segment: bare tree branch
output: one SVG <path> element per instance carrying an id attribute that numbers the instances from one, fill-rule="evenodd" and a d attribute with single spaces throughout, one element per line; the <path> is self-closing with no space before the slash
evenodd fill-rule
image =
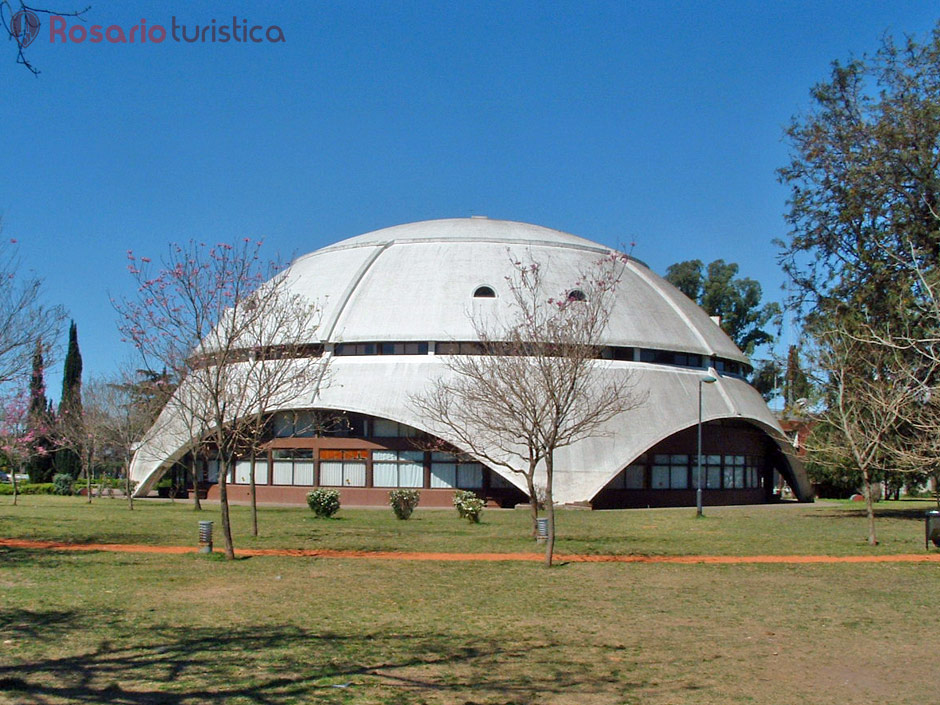
<path id="1" fill-rule="evenodd" d="M 544 492 L 549 529 L 545 563 L 551 566 L 554 544 L 554 513 L 552 490 L 555 450 L 600 434 L 607 421 L 642 404 L 645 398 L 635 392 L 633 377 L 626 369 L 613 373 L 599 355 L 625 258 L 613 253 L 584 274 L 564 292 L 547 293 L 541 264 L 512 258 L 512 273 L 508 278 L 512 298 L 508 315 L 504 319 L 477 317 L 472 320 L 479 345 L 474 354 L 451 355 L 441 359 L 446 369 L 426 394 L 413 398 L 412 403 L 439 437 L 490 465 L 522 475 L 527 483 L 534 527 L 538 515 L 539 495 Z M 538 486 L 536 472 L 541 467 L 544 471 L 544 485 Z"/>
<path id="2" fill-rule="evenodd" d="M 122 331 L 133 342 L 150 370 L 166 369 L 179 384 L 148 436 L 157 439 L 168 429 L 181 427 L 187 431 L 193 454 L 210 447 L 220 461 L 219 486 L 226 556 L 235 558 L 228 511 L 227 481 L 237 456 L 252 452 L 267 412 L 297 395 L 298 390 L 322 383 L 328 358 L 305 357 L 309 346 L 300 344 L 315 339 L 320 313 L 317 305 L 291 292 L 287 278 L 276 263 L 263 263 L 258 254 L 259 244 L 246 239 L 237 245 L 220 244 L 213 247 L 193 242 L 186 246 L 173 245 L 158 269 L 147 259 L 129 254 L 130 270 L 140 286 L 137 299 L 114 304 L 123 316 Z"/>
<path id="3" fill-rule="evenodd" d="M 91 9 L 90 5 L 80 10 L 64 11 L 37 7 L 18 0 L 14 6 L 13 0 L 0 0 L 0 22 L 8 37 L 15 41 L 17 48 L 17 55 L 16 62 L 23 66 L 36 77 L 41 71 L 33 65 L 27 57 L 25 51 L 34 38 L 35 34 L 39 29 L 39 15 L 67 17 L 74 17 L 84 21 L 83 15 Z"/>

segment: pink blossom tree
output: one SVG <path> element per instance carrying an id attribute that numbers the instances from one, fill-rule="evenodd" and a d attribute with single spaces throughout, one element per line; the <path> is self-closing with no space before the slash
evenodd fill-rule
<path id="1" fill-rule="evenodd" d="M 220 464 L 219 489 L 226 557 L 235 558 L 229 513 L 227 483 L 237 457 L 253 450 L 258 424 L 265 421 L 263 412 L 293 395 L 313 379 L 322 379 L 322 359 L 303 341 L 315 340 L 319 318 L 315 304 L 291 292 L 278 264 L 262 260 L 259 253 L 260 243 L 247 238 L 235 244 L 208 245 L 191 241 L 187 246 L 173 245 L 159 264 L 129 252 L 129 270 L 139 286 L 136 298 L 114 303 L 122 316 L 120 327 L 126 339 L 135 345 L 149 371 L 166 370 L 176 388 L 156 422 L 185 427 L 192 441 L 190 452 L 213 452 Z"/>
<path id="2" fill-rule="evenodd" d="M 36 426 L 35 421 L 29 417 L 29 395 L 25 392 L 4 400 L 0 406 L 0 450 L 5 456 L 10 464 L 10 473 L 13 491 L 13 504 L 17 505 L 18 495 L 17 476 L 32 457 L 46 455 L 50 451 L 39 442 L 45 435 L 45 429 Z"/>

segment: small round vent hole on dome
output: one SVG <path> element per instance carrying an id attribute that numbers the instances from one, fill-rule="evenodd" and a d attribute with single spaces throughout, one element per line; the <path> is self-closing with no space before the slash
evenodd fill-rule
<path id="1" fill-rule="evenodd" d="M 488 286 L 480 286 L 474 291 L 473 298 L 495 298 L 496 294 L 493 288 Z"/>
<path id="2" fill-rule="evenodd" d="M 583 291 L 578 289 L 574 289 L 568 292 L 567 297 L 568 301 L 586 301 L 586 296 Z"/>

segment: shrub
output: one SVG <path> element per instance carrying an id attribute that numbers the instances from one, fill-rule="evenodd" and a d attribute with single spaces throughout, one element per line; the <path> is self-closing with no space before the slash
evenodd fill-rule
<path id="1" fill-rule="evenodd" d="M 333 516 L 340 508 L 340 496 L 338 490 L 328 489 L 317 489 L 307 493 L 306 498 L 308 505 L 318 518 L 328 518 Z"/>
<path id="2" fill-rule="evenodd" d="M 39 483 L 17 482 L 17 494 L 22 495 L 42 495 L 54 493 L 54 487 L 53 483 Z M 12 484 L 4 483 L 0 485 L 0 495 L 13 495 L 13 490 Z"/>
<path id="3" fill-rule="evenodd" d="M 73 489 L 72 485 L 73 481 L 71 475 L 67 473 L 56 473 L 53 478 L 54 494 L 61 495 L 70 495 L 73 493 Z"/>
<path id="4" fill-rule="evenodd" d="M 484 501 L 471 491 L 461 490 L 457 490 L 454 495 L 453 502 L 460 518 L 464 518 L 474 523 L 479 523 L 481 514 L 485 505 Z"/>
<path id="5" fill-rule="evenodd" d="M 403 520 L 407 520 L 411 515 L 418 504 L 420 499 L 420 494 L 417 490 L 401 489 L 389 491 L 389 503 L 398 519 Z"/>

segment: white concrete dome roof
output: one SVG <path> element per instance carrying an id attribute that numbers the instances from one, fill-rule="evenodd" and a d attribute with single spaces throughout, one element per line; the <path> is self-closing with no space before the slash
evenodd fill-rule
<path id="1" fill-rule="evenodd" d="M 469 342 L 476 336 L 472 318 L 508 312 L 511 297 L 507 277 L 513 273 L 513 261 L 539 264 L 548 295 L 561 295 L 610 250 L 602 245 L 559 231 L 528 224 L 475 217 L 420 222 L 383 229 L 345 240 L 297 259 L 284 273 L 291 291 L 319 304 L 322 320 L 309 343 L 326 343 L 323 359 L 329 361 L 327 385 L 312 379 L 270 412 L 318 409 L 355 413 L 412 426 L 460 447 L 444 428 L 436 428 L 412 403 L 435 380 L 455 375 L 439 346 L 416 347 L 414 352 L 341 351 L 330 344 L 400 342 L 428 343 Z M 709 357 L 748 363 L 744 356 L 704 311 L 638 260 L 629 259 L 621 275 L 604 345 L 635 349 L 633 353 L 660 350 L 706 356 L 688 366 L 677 356 L 614 355 L 597 363 L 596 374 L 621 376 L 635 383 L 643 405 L 608 420 L 597 434 L 559 450 L 555 459 L 555 500 L 561 503 L 590 501 L 632 461 L 698 424 L 717 422 L 721 433 L 734 434 L 724 423 L 745 424 L 764 433 L 769 442 L 787 457 L 789 480 L 801 498 L 811 497 L 810 485 L 783 432 L 758 392 L 734 369 Z M 130 475 L 139 483 L 137 494 L 147 494 L 163 472 L 192 448 L 192 427 L 168 404 L 135 453 Z M 490 468 L 524 492 L 523 482 L 516 473 Z M 474 298 L 474 293 L 481 285 L 493 288 L 495 298 Z M 703 386 L 705 371 L 716 379 Z M 309 364 L 303 358 L 292 364 Z"/>
<path id="2" fill-rule="evenodd" d="M 356 342 L 474 340 L 471 315 L 502 311 L 509 298 L 506 277 L 512 272 L 511 259 L 541 264 L 548 291 L 562 293 L 610 249 L 572 234 L 525 223 L 473 217 L 426 221 L 390 227 L 351 238 L 298 258 L 286 272 L 292 290 L 318 303 L 323 313 L 317 342 L 341 343 Z M 747 359 L 721 329 L 698 306 L 637 259 L 627 261 L 609 324 L 608 345 L 643 347 L 715 356 L 747 363 Z M 475 299 L 472 294 L 480 286 L 489 286 L 497 293 L 496 299 Z"/>

